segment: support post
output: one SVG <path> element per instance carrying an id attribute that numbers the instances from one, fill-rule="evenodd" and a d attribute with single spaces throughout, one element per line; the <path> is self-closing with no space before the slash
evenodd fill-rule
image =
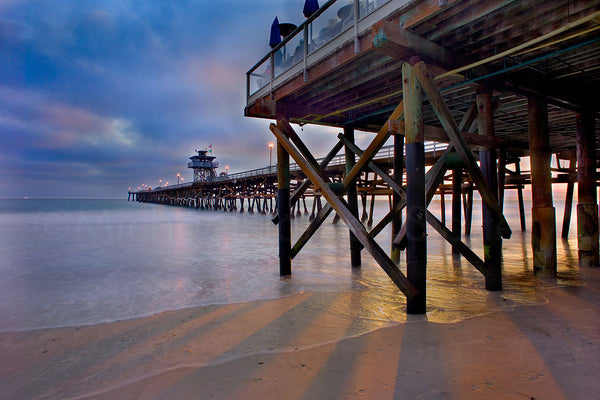
<path id="1" fill-rule="evenodd" d="M 347 189 L 347 199 L 349 210 L 354 217 L 358 219 L 358 207 L 357 188 L 356 181 L 351 181 Z M 361 245 L 359 241 L 353 233 L 349 231 L 350 240 L 351 262 L 351 267 L 360 267 L 361 263 Z M 346 145 L 345 150 L 346 173 L 349 173 L 355 165 L 355 153 Z M 354 143 L 354 127 L 350 125 L 344 125 L 344 136 L 350 143 Z"/>
<path id="2" fill-rule="evenodd" d="M 291 275 L 291 232 L 290 209 L 290 187 L 289 164 L 289 154 L 279 141 L 277 143 L 277 162 L 278 184 L 278 195 L 279 237 L 280 276 Z"/>
<path id="3" fill-rule="evenodd" d="M 482 203 L 483 232 L 484 252 L 484 260 L 489 268 L 489 275 L 485 275 L 485 286 L 487 290 L 493 291 L 502 290 L 502 240 L 500 234 L 500 220 L 490 207 L 486 203 Z M 488 88 L 477 90 L 476 98 L 478 113 L 478 119 L 477 117 L 479 135 L 491 138 L 495 137 L 493 116 L 492 97 L 492 91 Z M 496 202 L 498 198 L 498 186 L 496 158 L 496 150 L 493 148 L 489 148 L 480 152 L 480 158 L 481 168 L 484 178 L 487 183 Z"/>
<path id="4" fill-rule="evenodd" d="M 461 168 L 456 168 L 453 170 L 452 183 L 452 232 L 454 236 L 460 240 L 461 238 L 461 202 L 462 180 L 462 172 Z M 452 251 L 453 254 L 459 254 L 459 250 L 454 247 L 453 246 Z"/>
<path id="5" fill-rule="evenodd" d="M 406 150 L 407 208 L 407 278 L 414 285 L 418 292 L 412 299 L 407 300 L 407 313 L 412 314 L 421 314 L 426 312 L 426 273 L 427 259 L 426 226 L 425 177 L 424 138 L 422 108 L 422 90 L 410 64 L 404 63 L 402 67 Z"/>
<path id="6" fill-rule="evenodd" d="M 394 137 L 393 180 L 400 186 L 402 186 L 404 162 L 404 136 L 399 134 L 395 134 Z M 397 216 L 392 219 L 392 233 L 391 256 L 392 261 L 398 263 L 400 259 L 400 246 L 395 244 L 394 243 L 394 239 L 402 227 L 402 217 L 400 212 Z M 392 196 L 393 208 L 396 208 L 402 200 L 400 194 L 394 191 Z"/>
<path id="7" fill-rule="evenodd" d="M 576 178 L 576 155 L 574 152 L 569 158 L 569 165 L 568 182 L 565 197 L 564 210 L 562 232 L 561 237 L 564 239 L 568 239 L 568 233 L 569 235 L 573 198 L 574 190 L 574 186 Z"/>
<path id="8" fill-rule="evenodd" d="M 530 95 L 528 99 L 529 134 L 531 171 L 532 205 L 532 244 L 534 267 L 534 274 L 539 277 L 548 278 L 555 277 L 557 269 L 555 212 L 552 195 L 550 162 L 551 158 L 551 150 L 549 145 L 548 126 L 548 112 L 546 99 L 537 95 Z"/>
<path id="9" fill-rule="evenodd" d="M 578 250 L 579 266 L 584 267 L 599 267 L 599 233 L 598 210 L 596 183 L 596 163 L 594 114 L 592 110 L 586 110 L 576 115 L 577 156 L 578 168 L 578 195 L 577 216 Z"/>
<path id="10" fill-rule="evenodd" d="M 525 213 L 523 193 L 523 185 L 519 182 L 517 185 L 518 200 L 519 206 L 520 224 L 522 232 L 526 232 L 526 224 Z M 520 163 L 520 158 L 516 160 L 515 168 L 516 174 L 519 179 L 521 178 Z"/>

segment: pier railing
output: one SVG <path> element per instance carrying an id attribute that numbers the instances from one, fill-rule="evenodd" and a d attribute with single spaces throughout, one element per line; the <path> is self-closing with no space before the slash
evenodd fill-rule
<path id="1" fill-rule="evenodd" d="M 306 82 L 307 76 L 307 69 L 319 61 L 329 53 L 328 48 L 336 49 L 342 41 L 355 40 L 355 52 L 359 53 L 358 36 L 373 25 L 372 24 L 390 13 L 392 9 L 397 8 L 408 0 L 330 0 L 325 3 L 314 13 L 288 35 L 246 73 L 247 77 L 246 87 L 248 104 L 254 95 L 265 90 L 271 91 L 276 84 L 275 80 L 284 80 L 299 73 L 303 73 Z"/>
<path id="2" fill-rule="evenodd" d="M 256 169 L 219 176 L 214 179 L 213 182 L 223 182 L 249 178 L 273 175 L 277 174 L 277 166 L 273 165 Z M 429 142 L 425 142 L 425 153 L 435 156 L 442 153 L 448 145 L 444 143 Z M 391 159 L 393 156 L 393 145 L 388 146 L 383 146 L 375 156 L 373 160 Z M 345 154 L 339 154 L 329 162 L 328 167 L 332 167 L 345 165 Z M 171 185 L 167 187 L 160 187 L 152 189 L 152 191 L 158 191 L 167 189 L 191 187 L 198 182 L 188 182 L 177 185 Z M 290 165 L 290 172 L 301 171 L 301 169 L 295 162 Z M 316 160 L 320 163 L 325 157 Z"/>

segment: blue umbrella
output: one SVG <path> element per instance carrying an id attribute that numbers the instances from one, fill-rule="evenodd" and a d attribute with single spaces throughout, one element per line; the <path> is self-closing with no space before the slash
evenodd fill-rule
<path id="1" fill-rule="evenodd" d="M 319 7 L 318 0 L 306 0 L 304 6 L 303 13 L 306 18 L 309 18 L 313 13 L 319 9 Z"/>
<path id="2" fill-rule="evenodd" d="M 273 22 L 271 28 L 269 45 L 273 48 L 278 45 L 281 41 L 280 29 L 279 24 L 278 18 L 276 17 Z"/>

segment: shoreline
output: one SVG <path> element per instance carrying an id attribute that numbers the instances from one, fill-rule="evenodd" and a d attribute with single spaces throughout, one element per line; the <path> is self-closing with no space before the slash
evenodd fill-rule
<path id="1" fill-rule="evenodd" d="M 331 398 L 344 397 L 393 398 L 397 396 L 416 398 L 563 398 L 591 399 L 600 389 L 596 373 L 600 368 L 600 271 L 587 269 L 584 286 L 561 286 L 551 281 L 539 281 L 548 303 L 503 307 L 501 295 L 489 295 L 490 312 L 455 322 L 432 322 L 425 316 L 407 316 L 406 321 L 371 321 L 361 315 L 362 307 L 372 306 L 356 293 L 315 292 L 295 294 L 287 297 L 233 304 L 205 306 L 163 312 L 147 317 L 80 327 L 52 328 L 26 332 L 0 333 L 0 354 L 4 362 L 0 369 L 0 385 L 6 398 L 117 398 L 273 398 L 284 391 L 287 398 Z M 339 313 L 340 308 L 352 309 L 354 313 Z"/>

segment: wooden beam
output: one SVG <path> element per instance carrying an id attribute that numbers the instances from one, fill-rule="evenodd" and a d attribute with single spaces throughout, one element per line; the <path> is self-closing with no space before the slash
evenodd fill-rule
<path id="1" fill-rule="evenodd" d="M 501 221 L 501 233 L 504 238 L 510 238 L 512 232 L 498 205 L 497 200 L 489 186 L 487 184 L 473 154 L 468 147 L 460 131 L 438 89 L 423 62 L 418 62 L 414 68 L 415 74 L 422 86 L 423 90 L 426 94 L 443 127 L 450 138 L 457 152 L 461 157 L 469 174 L 477 186 L 483 201 Z"/>
<path id="2" fill-rule="evenodd" d="M 384 55 L 398 59 L 402 59 L 406 60 L 413 56 L 418 56 L 429 64 L 435 65 L 447 69 L 451 69 L 458 66 L 456 58 L 451 52 L 433 42 L 407 30 L 397 24 L 385 20 L 373 25 L 372 34 L 373 47 Z"/>
<path id="3" fill-rule="evenodd" d="M 320 164 L 321 169 L 324 170 L 328 165 L 331 161 L 343 147 L 343 143 L 337 141 L 334 146 L 329 152 L 323 159 Z M 312 183 L 309 179 L 305 179 L 301 185 L 295 190 L 291 198 L 290 202 L 292 206 L 297 202 L 311 185 Z M 280 217 L 276 216 L 272 220 L 273 224 L 278 224 L 279 218 Z"/>
<path id="4" fill-rule="evenodd" d="M 440 221 L 429 211 L 427 209 L 427 222 L 446 240 L 452 245 L 453 249 L 460 254 L 479 271 L 486 277 L 492 273 L 488 265 L 463 242 L 455 235 Z"/>
<path id="5" fill-rule="evenodd" d="M 397 120 L 402 118 L 404 111 L 404 106 L 403 102 L 400 102 L 388 119 L 388 120 L 382 127 L 376 136 L 364 152 L 352 169 L 346 176 L 343 181 L 345 187 L 348 187 L 350 182 L 356 179 L 358 176 L 373 158 L 385 143 L 390 136 L 389 125 L 389 120 Z"/>
<path id="6" fill-rule="evenodd" d="M 383 181 L 387 183 L 394 192 L 403 197 L 407 194 L 400 184 L 399 184 L 385 172 L 374 163 L 376 162 L 370 161 L 367 165 L 373 172 L 381 177 Z M 364 153 L 359 147 L 354 144 L 347 141 L 342 134 L 339 134 L 338 137 L 345 145 L 357 155 L 361 157 Z"/>
<path id="7" fill-rule="evenodd" d="M 360 222 L 346 207 L 329 186 L 321 177 L 317 170 L 307 161 L 276 125 L 271 124 L 270 128 L 282 145 L 302 169 L 310 180 L 320 189 L 321 193 L 359 240 L 362 244 L 384 270 L 396 285 L 405 295 L 409 301 L 419 294 L 414 286 L 403 274 L 375 241 L 368 236 L 368 232 Z"/>
<path id="8" fill-rule="evenodd" d="M 406 257 L 407 263 L 407 278 L 418 289 L 418 294 L 407 302 L 407 313 L 412 314 L 421 314 L 426 312 L 426 281 L 427 259 L 426 215 L 425 184 L 425 164 L 423 136 L 422 91 L 413 67 L 405 62 L 402 67 L 404 102 L 405 110 L 404 115 L 405 121 L 406 157 L 407 203 L 406 219 L 407 231 L 406 235 L 407 239 Z"/>

